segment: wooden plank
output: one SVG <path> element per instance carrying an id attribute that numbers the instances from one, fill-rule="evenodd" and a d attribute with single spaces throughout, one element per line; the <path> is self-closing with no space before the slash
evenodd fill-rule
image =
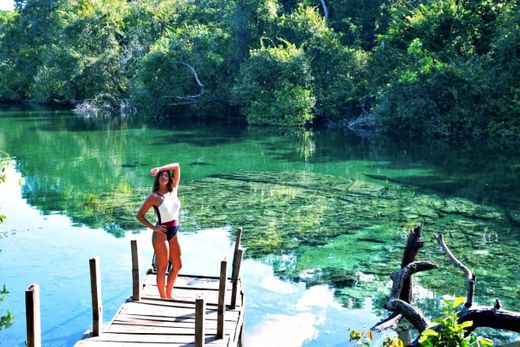
<path id="1" fill-rule="evenodd" d="M 226 293 L 227 271 L 227 262 L 225 259 L 221 262 L 220 275 L 219 292 L 218 297 L 217 320 L 217 338 L 223 338 L 225 321 L 225 303 Z"/>
<path id="2" fill-rule="evenodd" d="M 193 335 L 195 324 L 181 324 L 177 326 L 169 326 L 147 325 L 123 324 L 118 323 L 120 322 L 114 322 L 111 326 L 110 330 L 105 330 L 105 332 L 115 333 L 138 334 L 176 335 L 174 334 L 185 335 Z M 217 331 L 217 328 L 215 324 L 210 328 L 206 323 L 205 330 L 206 335 L 216 335 Z M 234 334 L 234 329 L 230 328 L 224 332 L 225 335 L 229 335 Z"/>
<path id="3" fill-rule="evenodd" d="M 208 305 L 218 305 L 219 292 L 217 291 L 188 290 L 176 288 L 173 288 L 172 292 L 173 302 L 195 302 L 196 298 L 200 293 L 204 293 L 206 301 Z M 142 298 L 159 299 L 159 296 L 156 294 L 157 290 L 156 288 L 145 287 L 142 292 Z M 226 304 L 231 304 L 232 300 L 232 290 L 228 290 L 226 293 Z"/>
<path id="4" fill-rule="evenodd" d="M 41 336 L 41 329 L 40 306 L 40 292 L 38 284 L 34 283 L 28 287 L 25 293 L 26 317 L 27 343 L 27 347 L 42 347 Z"/>
<path id="5" fill-rule="evenodd" d="M 124 342 L 102 341 L 83 340 L 78 342 L 74 347 L 145 347 L 163 347 L 170 346 L 175 347 L 179 346 L 186 347 L 195 347 L 195 343 L 177 342 L 158 343 L 149 342 L 145 345 L 141 342 Z M 213 339 L 209 336 L 206 340 L 206 347 L 228 347 L 229 339 L 221 340 L 223 339 Z"/>
<path id="6" fill-rule="evenodd" d="M 101 335 L 102 331 L 103 318 L 101 288 L 101 279 L 99 265 L 99 261 L 98 257 L 94 257 L 89 260 L 90 270 L 91 288 L 92 304 L 93 324 L 92 335 L 97 336 Z"/>
<path id="7" fill-rule="evenodd" d="M 205 323 L 206 307 L 204 297 L 202 294 L 196 299 L 195 320 L 195 347 L 205 347 Z"/>
<path id="8" fill-rule="evenodd" d="M 232 344 L 238 346 L 241 341 L 242 341 L 242 337 L 244 321 L 244 314 L 245 314 L 243 310 L 239 310 L 238 320 L 235 326 L 236 327 L 235 334 L 233 337 L 231 341 Z M 244 295 L 242 291 L 240 291 L 240 300 L 244 305 L 245 307 L 245 299 Z"/>
<path id="9" fill-rule="evenodd" d="M 240 227 L 237 230 L 234 249 L 232 267 L 232 276 L 230 277 L 234 278 L 237 276 L 236 271 L 235 269 L 238 255 L 238 251 L 240 247 L 242 233 L 244 228 Z"/>
<path id="10" fill-rule="evenodd" d="M 220 277 L 195 277 L 183 275 L 178 277 L 175 284 L 175 288 L 189 289 L 192 290 L 207 289 L 211 289 L 217 291 L 219 290 Z M 156 286 L 156 274 L 147 274 L 144 279 L 143 286 L 147 286 L 148 285 L 152 286 Z M 228 278 L 228 279 L 231 284 L 231 278 Z"/>
<path id="11" fill-rule="evenodd" d="M 177 317 L 160 315 L 142 314 L 132 314 L 120 313 L 114 318 L 114 322 L 116 321 L 129 322 L 143 322 L 148 321 L 153 323 L 157 321 L 157 324 L 167 324 L 172 322 L 179 323 L 193 324 L 195 318 L 187 319 L 183 317 Z M 239 319 L 240 312 L 234 311 L 228 311 L 226 315 L 226 322 L 232 324 L 236 323 Z M 216 324 L 217 320 L 211 318 L 216 318 L 216 316 L 208 314 L 207 311 L 206 318 L 207 322 Z"/>
<path id="12" fill-rule="evenodd" d="M 129 302 L 121 307 L 120 313 L 129 314 L 136 314 L 158 316 L 169 317 L 173 317 L 178 320 L 194 319 L 195 315 L 195 308 L 179 307 L 158 306 L 142 305 L 131 305 Z M 206 308 L 206 314 L 208 319 L 217 319 L 217 308 Z M 231 319 L 238 315 L 238 311 L 229 310 L 227 313 Z"/>
<path id="13" fill-rule="evenodd" d="M 137 240 L 131 240 L 132 267 L 132 274 L 133 292 L 132 296 L 133 300 L 139 301 L 141 297 L 141 287 L 140 283 L 139 264 L 139 258 L 138 253 Z"/>
<path id="14" fill-rule="evenodd" d="M 184 343 L 182 344 L 190 343 L 194 343 L 194 338 L 193 334 L 189 335 L 176 334 L 170 335 L 141 334 L 128 334 L 110 333 L 106 333 L 98 337 L 93 337 L 88 340 L 83 340 L 90 342 L 100 341 L 114 343 L 134 343 L 138 342 L 142 344 L 146 343 L 148 346 L 148 343 Z M 223 341 L 218 339 L 217 339 L 215 335 L 210 335 L 205 337 L 205 343 L 213 341 Z"/>
<path id="15" fill-rule="evenodd" d="M 241 264 L 243 256 L 243 249 L 239 248 L 237 251 L 237 256 L 236 261 L 234 265 L 232 281 L 232 292 L 231 299 L 230 308 L 234 309 L 236 307 L 237 301 L 237 296 L 239 292 L 238 288 L 238 284 L 240 276 L 240 272 Z"/>

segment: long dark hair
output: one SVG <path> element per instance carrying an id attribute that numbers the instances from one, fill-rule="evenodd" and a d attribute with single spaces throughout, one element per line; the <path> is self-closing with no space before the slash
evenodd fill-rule
<path id="1" fill-rule="evenodd" d="M 152 192 L 156 192 L 158 191 L 160 186 L 159 182 L 159 178 L 162 173 L 163 172 L 159 172 L 155 177 L 153 186 L 152 191 Z M 173 189 L 173 185 L 174 183 L 172 175 L 172 171 L 169 170 L 167 171 L 169 180 L 167 186 L 168 191 L 171 192 Z"/>

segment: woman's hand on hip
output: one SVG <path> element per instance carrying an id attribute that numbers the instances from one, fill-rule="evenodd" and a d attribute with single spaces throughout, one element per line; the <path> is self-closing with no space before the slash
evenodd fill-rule
<path id="1" fill-rule="evenodd" d="M 166 226 L 162 225 L 156 225 L 153 229 L 154 232 L 160 232 L 165 233 L 167 229 Z"/>

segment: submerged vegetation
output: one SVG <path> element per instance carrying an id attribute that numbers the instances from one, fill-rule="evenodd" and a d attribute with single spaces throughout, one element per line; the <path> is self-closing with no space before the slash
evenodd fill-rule
<path id="1" fill-rule="evenodd" d="M 99 100 L 110 109 L 132 110 L 136 107 L 159 114 L 186 113 L 199 117 L 224 117 L 238 114 L 250 124 L 269 124 L 291 126 L 315 124 L 368 126 L 388 135 L 436 138 L 484 138 L 507 146 L 520 143 L 520 98 L 519 2 L 501 0 L 457 1 L 453 0 L 375 1 L 303 0 L 213 0 L 204 2 L 169 0 L 85 0 L 74 2 L 59 0 L 15 0 L 15 12 L 0 12 L 0 101 L 80 105 L 79 109 L 94 108 Z"/>

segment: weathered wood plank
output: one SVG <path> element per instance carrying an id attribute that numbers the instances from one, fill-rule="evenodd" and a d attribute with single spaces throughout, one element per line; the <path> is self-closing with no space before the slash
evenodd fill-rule
<path id="1" fill-rule="evenodd" d="M 98 336 L 102 334 L 103 314 L 102 300 L 101 289 L 101 278 L 99 266 L 99 257 L 94 257 L 89 260 L 90 272 L 91 288 L 92 304 L 93 326 L 92 333 L 94 336 Z"/>
<path id="2" fill-rule="evenodd" d="M 166 335 L 144 334 L 129 334 L 109 333 L 105 333 L 98 337 L 93 337 L 88 340 L 84 340 L 84 342 L 97 342 L 124 343 L 125 345 L 128 343 L 147 343 L 145 344 L 154 343 L 162 343 L 164 344 L 177 343 L 181 344 L 194 343 L 194 335 L 184 335 L 180 334 Z M 206 344 L 212 341 L 219 341 L 215 335 L 209 335 L 205 337 Z M 86 344 L 82 344 L 89 347 L 90 343 Z"/>
<path id="3" fill-rule="evenodd" d="M 163 347 L 170 346 L 175 347 L 179 346 L 186 347 L 195 347 L 194 343 L 177 342 L 159 343 L 146 343 L 146 345 L 140 342 L 122 342 L 118 343 L 109 341 L 84 341 L 77 342 L 76 347 L 145 347 Z M 220 339 L 218 340 L 211 340 L 209 337 L 206 341 L 206 346 L 213 347 L 228 347 L 229 341 Z"/>
<path id="4" fill-rule="evenodd" d="M 153 316 L 131 315 L 119 314 L 114 318 L 113 323 L 125 324 L 132 325 L 130 324 L 142 325 L 165 326 L 190 325 L 194 324 L 194 320 L 179 320 L 175 317 Z M 230 319 L 230 317 L 226 317 L 226 322 L 232 325 L 236 324 L 239 319 L 239 315 L 235 315 L 235 319 Z M 208 326 L 212 327 L 212 326 L 217 324 L 217 321 L 211 319 L 207 319 Z"/>
<path id="5" fill-rule="evenodd" d="M 180 320 L 195 319 L 195 310 L 191 308 L 178 307 L 150 306 L 146 307 L 137 305 L 132 305 L 129 303 L 123 305 L 119 313 L 128 314 L 133 314 L 150 315 L 168 317 L 175 317 L 176 320 Z M 207 319 L 217 319 L 217 309 L 210 308 L 206 308 L 206 313 Z M 227 311 L 228 318 L 233 320 L 238 319 L 234 317 L 239 315 L 239 311 Z"/>
<path id="6" fill-rule="evenodd" d="M 177 279 L 175 284 L 175 288 L 179 288 L 192 290 L 211 289 L 218 291 L 219 287 L 220 277 L 212 278 L 214 277 L 206 277 L 198 276 L 200 277 L 195 277 L 184 275 L 180 275 Z M 156 274 L 148 274 L 145 278 L 143 285 L 156 286 Z M 231 283 L 232 279 L 228 277 L 228 282 Z"/>
<path id="7" fill-rule="evenodd" d="M 137 301 L 140 300 L 141 296 L 140 273 L 139 272 L 139 261 L 137 241 L 132 239 L 131 244 L 132 266 L 132 273 L 133 291 L 132 298 Z"/>
<path id="8" fill-rule="evenodd" d="M 25 293 L 26 315 L 27 344 L 28 347 L 42 347 L 41 336 L 40 294 L 39 285 L 35 283 L 28 287 Z"/>
<path id="9" fill-rule="evenodd" d="M 227 267 L 227 262 L 225 258 L 221 263 L 219 287 L 218 302 L 218 319 L 217 317 L 218 322 L 217 327 L 217 337 L 222 338 L 224 333 L 225 319 L 225 313 L 226 309 L 225 304 L 226 289 Z"/>
<path id="10" fill-rule="evenodd" d="M 174 335 L 178 334 L 183 335 L 192 335 L 196 324 L 184 324 L 176 326 L 145 325 L 127 324 L 121 324 L 121 322 L 114 322 L 111 326 L 109 330 L 105 330 L 105 332 L 115 333 L 138 334 L 146 334 L 169 335 Z M 217 329 L 216 325 L 211 327 L 206 324 L 205 327 L 205 331 L 206 335 L 216 335 Z M 230 335 L 234 333 L 234 329 L 230 328 L 224 331 L 224 335 Z"/>
<path id="11" fill-rule="evenodd" d="M 204 296 L 205 295 L 201 294 L 196 298 L 195 321 L 195 347 L 205 347 L 205 339 L 206 333 L 205 324 L 206 308 Z"/>

